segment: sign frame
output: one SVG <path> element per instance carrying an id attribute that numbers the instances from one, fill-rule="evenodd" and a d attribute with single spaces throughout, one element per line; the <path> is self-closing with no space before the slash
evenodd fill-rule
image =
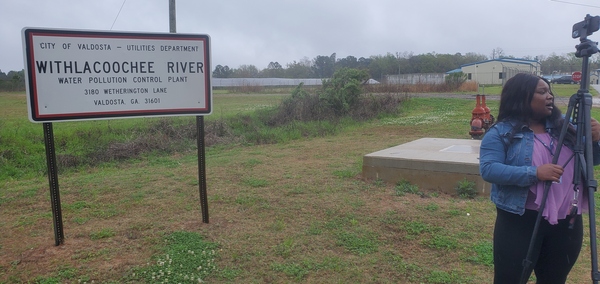
<path id="1" fill-rule="evenodd" d="M 199 34 L 123 32 L 119 31 L 97 31 L 33 28 L 25 27 L 22 32 L 29 120 L 36 123 L 135 117 L 202 115 L 209 115 L 212 111 L 212 101 L 210 39 L 209 35 Z M 128 77 L 135 76 L 133 71 L 146 73 L 141 75 L 155 78 L 152 83 L 135 82 Z M 103 44 L 85 42 L 98 42 L 99 39 Z M 88 88 L 93 94 L 86 94 Z M 142 90 L 143 94 L 134 90 Z"/>

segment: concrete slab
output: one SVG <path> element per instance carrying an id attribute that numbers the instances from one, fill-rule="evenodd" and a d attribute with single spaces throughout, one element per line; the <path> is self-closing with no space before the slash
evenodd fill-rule
<path id="1" fill-rule="evenodd" d="M 363 157 L 363 177 L 367 179 L 380 179 L 386 182 L 393 183 L 404 180 L 416 185 L 423 189 L 432 189 L 451 194 L 456 194 L 455 188 L 459 182 L 465 179 L 474 182 L 480 195 L 488 195 L 491 185 L 483 180 L 479 174 L 479 152 L 480 140 L 462 139 L 423 138 L 411 142 L 368 154 Z"/>

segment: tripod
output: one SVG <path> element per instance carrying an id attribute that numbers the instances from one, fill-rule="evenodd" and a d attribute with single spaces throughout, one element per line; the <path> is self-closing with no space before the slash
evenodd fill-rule
<path id="1" fill-rule="evenodd" d="M 585 21 L 575 24 L 573 28 L 573 38 L 580 37 L 580 44 L 576 46 L 576 57 L 583 58 L 582 67 L 582 76 L 578 92 L 571 96 L 565 116 L 565 122 L 562 127 L 557 144 L 562 146 L 571 121 L 576 127 L 576 139 L 573 147 L 574 159 L 574 176 L 573 183 L 575 187 L 583 180 L 582 188 L 588 190 L 590 239 L 591 261 L 592 269 L 591 274 L 593 283 L 597 284 L 600 279 L 600 274 L 598 270 L 597 245 L 596 238 L 595 203 L 594 196 L 597 186 L 597 182 L 594 178 L 593 154 L 591 128 L 591 115 L 592 97 L 589 91 L 589 57 L 599 51 L 596 43 L 586 38 L 600 27 L 600 17 L 587 15 Z M 529 277 L 529 272 L 532 263 L 531 258 L 550 187 L 552 182 L 546 181 L 540 206 L 526 257 L 523 261 L 523 270 L 521 276 L 521 283 L 526 283 Z M 558 146 L 553 159 L 553 164 L 557 164 L 560 153 L 562 147 Z"/>

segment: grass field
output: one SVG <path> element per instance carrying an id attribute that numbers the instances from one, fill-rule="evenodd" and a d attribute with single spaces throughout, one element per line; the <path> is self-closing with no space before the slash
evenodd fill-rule
<path id="1" fill-rule="evenodd" d="M 468 199 L 429 190 L 362 179 L 362 157 L 366 154 L 424 137 L 458 138 L 469 139 L 469 123 L 475 100 L 413 97 L 404 104 L 398 116 L 379 119 L 346 128 L 335 136 L 297 139 L 289 142 L 265 145 L 229 145 L 208 147 L 206 157 L 209 212 L 210 223 L 202 223 L 198 190 L 198 162 L 195 150 L 167 154 L 153 153 L 131 160 L 79 168 L 61 173 L 59 179 L 66 243 L 55 247 L 47 178 L 42 167 L 16 178 L 4 177 L 0 184 L 0 283 L 199 283 L 198 278 L 207 283 L 490 283 L 493 271 L 491 243 L 495 209 L 487 196 Z M 22 148 L 36 153 L 23 153 L 23 159 L 44 160 L 42 125 L 27 122 L 25 95 L 17 93 L 0 93 L 0 148 L 5 141 L 32 141 Z M 213 112 L 206 120 L 228 117 L 277 104 L 283 95 L 215 94 Z M 124 119 L 120 120 L 56 123 L 54 127 L 56 140 L 80 129 L 128 129 L 153 119 Z M 569 283 L 584 283 L 590 280 L 589 242 L 586 235 L 584 247 L 577 263 L 569 278 Z M 497 113 L 497 101 L 487 100 L 492 113 Z M 8 153 L 0 149 L 0 162 L 6 162 Z M 600 113 L 594 108 L 593 117 L 600 117 Z M 565 96 L 577 90 L 565 89 Z"/>

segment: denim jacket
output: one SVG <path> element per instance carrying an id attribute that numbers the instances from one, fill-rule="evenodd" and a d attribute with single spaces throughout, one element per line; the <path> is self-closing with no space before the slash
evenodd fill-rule
<path id="1" fill-rule="evenodd" d="M 491 195 L 491 199 L 496 205 L 500 209 L 513 213 L 521 215 L 525 213 L 525 205 L 529 191 L 530 186 L 538 182 L 537 175 L 537 167 L 532 165 L 532 159 L 534 140 L 534 134 L 532 130 L 525 126 L 519 131 L 516 131 L 511 142 L 510 137 L 514 124 L 513 122 L 501 121 L 496 124 L 487 131 L 481 143 L 480 150 L 480 173 L 483 179 L 492 184 Z M 593 143 L 593 161 L 595 166 L 600 163 L 600 145 L 597 143 Z M 552 124 L 546 123 L 546 129 L 551 128 Z"/>

